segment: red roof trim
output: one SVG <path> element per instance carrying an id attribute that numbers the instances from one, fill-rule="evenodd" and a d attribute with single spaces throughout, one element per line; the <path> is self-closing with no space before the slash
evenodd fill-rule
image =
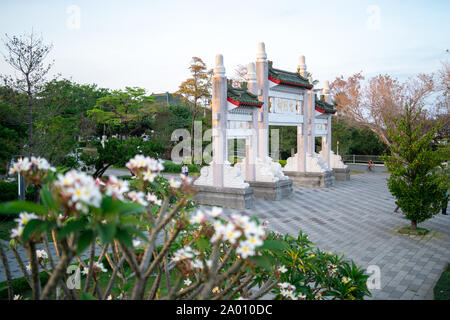
<path id="1" fill-rule="evenodd" d="M 234 105 L 238 106 L 238 107 L 242 105 L 254 106 L 261 107 L 263 103 L 258 104 L 254 103 L 241 102 L 237 101 L 234 100 L 229 97 L 227 97 L 227 101 L 233 104 Z"/>
<path id="2" fill-rule="evenodd" d="M 273 78 L 270 76 L 268 76 L 269 80 L 277 84 L 286 84 L 293 85 L 299 87 L 308 88 L 306 89 L 311 90 L 312 88 L 312 86 L 301 85 L 296 83 L 285 81 L 278 80 Z"/>
<path id="3" fill-rule="evenodd" d="M 326 112 L 326 110 L 318 108 L 319 107 L 315 106 L 315 110 L 316 110 L 321 113 L 324 114 L 325 113 L 329 113 L 333 114 L 337 111 L 331 112 Z"/>
<path id="4" fill-rule="evenodd" d="M 316 110 L 321 113 L 323 113 L 321 114 L 325 113 L 325 110 L 320 109 L 316 106 L 315 105 L 315 110 Z"/>

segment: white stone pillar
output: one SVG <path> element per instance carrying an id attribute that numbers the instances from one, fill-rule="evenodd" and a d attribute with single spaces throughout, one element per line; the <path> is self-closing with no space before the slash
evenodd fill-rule
<path id="1" fill-rule="evenodd" d="M 262 41 L 258 46 L 257 60 L 256 65 L 256 70 L 258 86 L 258 98 L 263 104 L 259 111 L 258 118 L 258 157 L 264 161 L 268 156 L 268 136 L 269 138 L 268 131 L 269 126 L 268 119 L 268 95 L 269 91 L 268 72 L 268 66 L 267 55 L 265 51 L 265 45 Z"/>
<path id="2" fill-rule="evenodd" d="M 325 159 L 329 168 L 331 168 L 331 160 L 330 162 L 331 154 L 330 156 L 331 148 L 331 115 L 328 115 L 326 128 L 327 128 L 327 136 L 322 138 L 322 148 Z M 323 93 L 325 102 L 329 103 L 330 99 L 329 86 L 329 81 L 325 80 L 323 89 Z"/>
<path id="3" fill-rule="evenodd" d="M 213 144 L 212 142 L 213 152 L 212 168 L 213 174 L 213 186 L 218 187 L 223 187 L 224 183 L 224 165 L 227 155 L 227 138 L 226 134 L 227 124 L 227 80 L 223 63 L 223 56 L 219 53 L 216 57 L 216 63 L 212 80 L 212 118 Z"/>
<path id="4" fill-rule="evenodd" d="M 315 151 L 315 98 L 313 88 L 309 90 L 308 90 L 307 94 L 308 98 L 307 101 L 308 117 L 309 135 L 308 148 L 308 152 L 312 155 L 314 155 Z"/>
<path id="5" fill-rule="evenodd" d="M 309 114 L 307 106 L 307 91 L 305 90 L 303 95 L 303 99 L 301 103 L 301 108 L 303 111 L 303 122 L 301 126 L 297 126 L 297 170 L 301 172 L 306 172 L 306 157 L 308 142 L 308 123 L 307 125 L 308 118 L 308 114 Z"/>
<path id="6" fill-rule="evenodd" d="M 245 181 L 256 181 L 256 159 L 258 155 L 258 118 L 259 112 L 258 108 L 254 108 L 252 112 L 252 120 L 250 124 L 250 128 L 252 132 L 252 136 L 251 137 L 246 145 L 246 174 Z M 258 85 L 256 72 L 254 63 L 249 63 L 247 68 L 248 72 L 246 78 L 248 85 L 248 91 L 253 94 L 258 95 Z"/>

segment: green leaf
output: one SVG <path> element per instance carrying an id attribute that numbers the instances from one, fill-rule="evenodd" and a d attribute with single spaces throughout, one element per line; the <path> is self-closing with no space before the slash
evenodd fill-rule
<path id="1" fill-rule="evenodd" d="M 289 249 L 289 248 L 288 244 L 284 241 L 280 240 L 274 240 L 266 239 L 261 247 L 257 248 L 258 252 L 260 250 L 267 250 L 278 251 L 285 250 Z"/>
<path id="2" fill-rule="evenodd" d="M 112 224 L 111 223 L 103 224 L 98 223 L 97 226 L 97 228 L 99 232 L 100 238 L 101 238 L 103 243 L 107 243 L 112 242 L 116 233 L 116 227 Z"/>
<path id="3" fill-rule="evenodd" d="M 139 204 L 132 202 L 118 202 L 118 203 L 115 208 L 120 215 L 125 215 L 135 213 L 144 213 L 146 212 L 146 208 L 143 206 Z"/>
<path id="4" fill-rule="evenodd" d="M 120 242 L 126 246 L 128 247 L 132 247 L 132 237 L 129 232 L 123 229 L 118 229 L 115 236 L 118 240 Z"/>
<path id="5" fill-rule="evenodd" d="M 77 248 L 77 253 L 80 254 L 87 248 L 94 239 L 94 232 L 91 230 L 87 230 L 83 232 L 82 232 L 79 237 L 78 239 Z"/>
<path id="6" fill-rule="evenodd" d="M 81 300 L 97 300 L 93 295 L 87 292 L 82 292 L 81 296 Z"/>
<path id="7" fill-rule="evenodd" d="M 196 241 L 197 248 L 201 251 L 204 251 L 210 248 L 211 246 L 210 242 L 205 238 L 198 238 Z"/>
<path id="8" fill-rule="evenodd" d="M 42 205 L 37 204 L 33 202 L 25 201 L 12 201 L 10 202 L 0 203 L 0 214 L 17 214 L 23 212 L 34 213 L 38 215 L 44 215 L 48 212 L 47 211 Z"/>
<path id="9" fill-rule="evenodd" d="M 254 263 L 258 266 L 268 271 L 271 271 L 272 269 L 273 263 L 274 265 L 275 260 L 266 255 L 263 255 L 259 256 L 252 256 L 247 259 Z"/>
<path id="10" fill-rule="evenodd" d="M 47 186 L 44 186 L 40 191 L 41 200 L 44 206 L 48 209 L 52 210 L 56 209 L 56 205 L 51 193 Z"/>
<path id="11" fill-rule="evenodd" d="M 43 228 L 48 223 L 45 221 L 37 219 L 33 219 L 28 222 L 25 226 L 24 231 L 23 229 L 22 240 L 23 242 L 27 242 L 32 236 L 35 232 L 41 233 L 45 228 Z"/>
<path id="12" fill-rule="evenodd" d="M 62 228 L 58 232 L 57 236 L 57 240 L 60 240 L 67 236 L 68 234 L 85 229 L 87 222 L 86 220 L 73 220 L 75 221 L 70 221 Z"/>

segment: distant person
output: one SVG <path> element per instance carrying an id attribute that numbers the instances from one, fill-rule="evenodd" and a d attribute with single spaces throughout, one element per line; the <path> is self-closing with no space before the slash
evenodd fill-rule
<path id="1" fill-rule="evenodd" d="M 181 169 L 182 174 L 185 174 L 183 175 L 188 176 L 189 172 L 188 166 L 185 164 L 184 164 Z"/>
<path id="2" fill-rule="evenodd" d="M 368 163 L 368 171 L 373 171 L 373 165 L 374 165 L 372 160 L 370 159 Z"/>

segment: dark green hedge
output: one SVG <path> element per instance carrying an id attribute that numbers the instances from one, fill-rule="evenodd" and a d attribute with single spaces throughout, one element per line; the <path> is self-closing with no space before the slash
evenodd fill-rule
<path id="1" fill-rule="evenodd" d="M 18 199 L 18 186 L 17 182 L 10 182 L 0 181 L 0 202 L 12 201 Z M 35 194 L 34 188 L 31 186 L 27 188 L 26 197 L 27 200 L 32 201 L 34 198 L 34 192 Z"/>

